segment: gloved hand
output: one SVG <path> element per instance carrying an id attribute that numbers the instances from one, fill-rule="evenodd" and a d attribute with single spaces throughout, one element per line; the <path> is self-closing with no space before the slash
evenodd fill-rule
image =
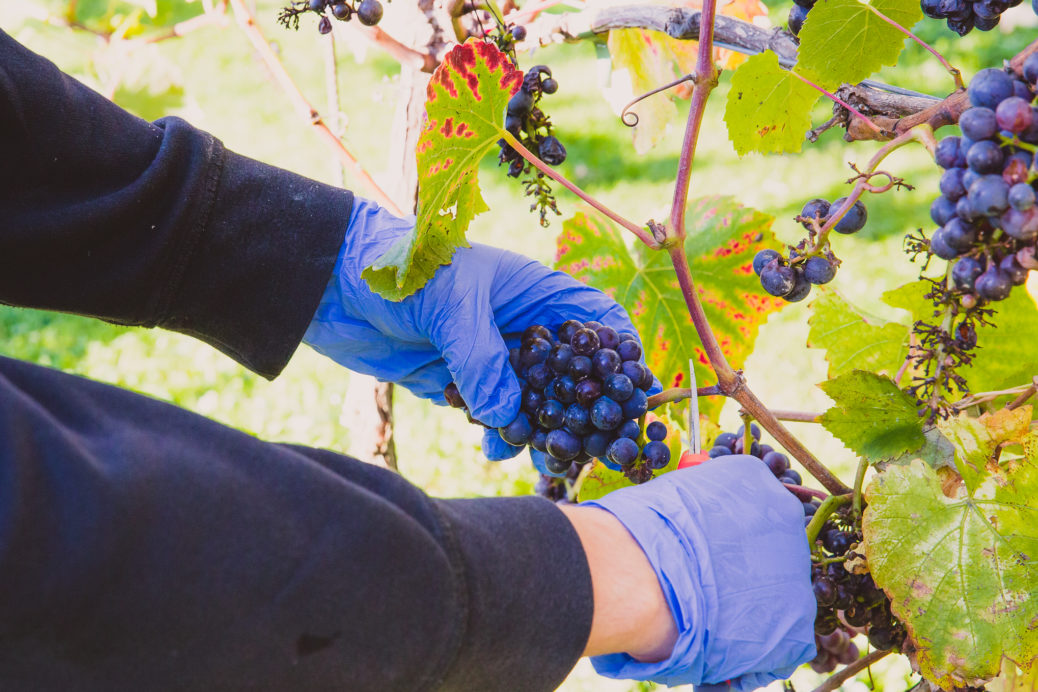
<path id="1" fill-rule="evenodd" d="M 817 607 L 810 581 L 810 553 L 804 529 L 802 504 L 777 481 L 761 460 L 744 454 L 717 458 L 699 466 L 668 473 L 644 485 L 627 487 L 585 504 L 608 510 L 626 527 L 644 551 L 659 580 L 680 635 L 668 660 L 644 664 L 623 653 L 592 657 L 597 672 L 608 677 L 657 681 L 669 685 L 722 683 L 729 680 L 735 690 L 751 690 L 791 675 L 796 666 L 816 656 L 813 626 Z"/>
<path id="2" fill-rule="evenodd" d="M 419 396 L 444 405 L 443 388 L 453 379 L 474 418 L 497 428 L 513 421 L 520 408 L 521 386 L 509 364 L 508 341 L 517 346 L 522 330 L 538 323 L 552 329 L 569 319 L 600 321 L 620 331 L 636 332 L 624 310 L 604 294 L 522 255 L 479 244 L 457 250 L 451 265 L 439 268 L 423 289 L 399 302 L 391 302 L 370 291 L 360 273 L 414 225 L 414 218 L 399 219 L 372 202 L 357 198 L 333 275 L 303 341 L 349 369 L 400 384 Z M 493 431 L 486 431 L 484 450 L 492 460 L 514 456 L 521 449 L 507 444 Z"/>

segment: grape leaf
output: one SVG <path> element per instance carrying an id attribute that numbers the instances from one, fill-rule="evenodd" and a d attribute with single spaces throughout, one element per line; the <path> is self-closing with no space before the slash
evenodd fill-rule
<path id="1" fill-rule="evenodd" d="M 751 57 L 733 73 L 724 115 L 729 137 L 740 157 L 750 152 L 771 153 L 799 152 L 811 123 L 811 109 L 820 97 L 819 93 L 780 67 L 775 52 L 768 51 Z"/>
<path id="2" fill-rule="evenodd" d="M 855 0 L 819 0 L 812 9 L 799 35 L 800 46 L 796 68 L 800 73 L 825 87 L 835 87 L 843 83 L 857 83 L 886 65 L 895 65 L 905 44 L 906 35 L 876 14 L 871 7 L 908 29 L 923 17 L 918 0 L 871 0 L 868 4 Z"/>
<path id="3" fill-rule="evenodd" d="M 674 56 L 663 41 L 652 32 L 638 29 L 617 29 L 609 32 L 607 42 L 613 70 L 610 80 L 618 100 L 625 104 L 638 94 L 644 93 L 677 77 Z M 668 122 L 677 114 L 677 109 L 670 97 L 662 96 L 645 99 L 631 110 L 637 115 L 638 121 L 633 130 L 634 147 L 637 153 L 643 154 L 657 144 L 665 135 Z"/>
<path id="4" fill-rule="evenodd" d="M 940 474 L 920 461 L 884 469 L 866 491 L 868 505 L 863 518 L 864 548 L 873 577 L 892 599 L 892 611 L 906 626 L 915 645 L 918 664 L 924 677 L 945 689 L 980 684 L 999 673 L 1003 657 L 1013 660 L 1026 671 L 1038 667 L 1038 511 L 1033 499 L 1038 492 L 1038 434 L 1001 416 L 982 416 L 979 420 L 959 417 L 945 427 L 965 430 L 956 440 L 971 440 L 968 450 L 959 449 L 971 470 L 964 482 L 943 483 Z M 999 463 L 976 456 L 1003 443 L 1021 444 L 1025 452 L 1022 457 Z"/>
<path id="5" fill-rule="evenodd" d="M 632 254 L 620 231 L 599 217 L 580 213 L 565 223 L 557 241 L 556 268 L 602 290 L 626 308 L 646 345 L 646 362 L 665 387 L 687 386 L 689 359 L 695 360 L 697 382 L 702 386 L 717 382 L 693 325 L 667 253 L 648 249 L 639 243 Z M 753 254 L 775 240 L 770 228 L 774 218 L 722 197 L 708 197 L 691 202 L 687 214 L 690 234 L 686 242 L 686 251 L 701 301 L 715 335 L 732 366 L 739 368 L 752 349 L 759 327 L 770 314 L 783 306 L 784 302 L 763 293 L 752 270 Z M 702 412 L 715 419 L 723 402 L 713 398 L 701 400 Z"/>
<path id="6" fill-rule="evenodd" d="M 899 389 L 889 377 L 861 370 L 854 370 L 819 385 L 836 404 L 819 418 L 822 425 L 854 452 L 872 462 L 884 461 L 920 449 L 926 443 L 922 420 L 917 416 L 915 399 Z"/>
<path id="7" fill-rule="evenodd" d="M 925 425 L 922 430 L 926 441 L 922 447 L 877 464 L 877 468 L 884 468 L 888 465 L 895 464 L 906 464 L 916 459 L 920 459 L 936 469 L 947 468 L 955 469 L 954 460 L 955 449 L 949 441 L 935 425 Z"/>
<path id="8" fill-rule="evenodd" d="M 818 297 L 811 305 L 810 329 L 807 344 L 810 348 L 824 348 L 829 365 L 828 374 L 830 378 L 858 369 L 893 375 L 903 363 L 907 354 L 909 329 L 903 325 L 891 323 L 864 315 L 835 291 L 830 289 L 823 289 Z"/>
<path id="9" fill-rule="evenodd" d="M 996 312 L 990 319 L 993 325 L 977 328 L 978 347 L 974 361 L 969 368 L 961 369 L 972 392 L 990 391 L 1028 383 L 1038 372 L 1038 309 L 1034 297 L 1022 288 L 1015 288 L 1007 300 L 988 304 Z"/>
<path id="10" fill-rule="evenodd" d="M 881 297 L 884 302 L 892 307 L 903 309 L 909 313 L 910 317 L 905 323 L 909 325 L 916 320 L 932 321 L 934 317 L 934 307 L 931 301 L 925 298 L 932 286 L 930 282 L 922 280 L 917 280 L 884 292 Z"/>
<path id="11" fill-rule="evenodd" d="M 411 232 L 397 241 L 362 274 L 373 290 L 389 300 L 400 300 L 421 288 L 440 266 L 450 262 L 456 248 L 467 246 L 465 233 L 474 216 L 488 209 L 479 189 L 477 177 L 479 163 L 504 133 L 502 126 L 508 99 L 519 87 L 523 76 L 494 45 L 474 39 L 450 51 L 433 75 L 427 89 L 427 121 L 417 144 L 417 161 L 420 180 L 417 221 Z"/>

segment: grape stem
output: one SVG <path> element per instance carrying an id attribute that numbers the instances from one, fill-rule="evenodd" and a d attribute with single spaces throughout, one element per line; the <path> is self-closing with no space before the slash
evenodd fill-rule
<path id="1" fill-rule="evenodd" d="M 891 650 L 874 650 L 865 656 L 850 664 L 828 678 L 820 685 L 811 692 L 832 692 L 840 687 L 844 682 L 889 654 L 893 651 Z"/>
<path id="2" fill-rule="evenodd" d="M 869 465 L 866 457 L 860 457 L 856 472 L 853 493 L 853 508 L 855 517 L 860 517 L 862 512 L 862 489 L 865 475 Z"/>
<path id="3" fill-rule="evenodd" d="M 323 120 L 319 113 L 309 102 L 272 49 L 270 43 L 259 28 L 255 18 L 243 0 L 229 0 L 239 25 L 248 38 L 274 80 L 290 100 L 301 118 L 306 120 L 329 143 L 342 163 L 361 183 L 377 202 L 397 216 L 406 215 L 392 198 L 379 186 L 340 139 Z"/>
<path id="4" fill-rule="evenodd" d="M 808 79 L 797 73 L 795 69 L 790 69 L 789 73 L 801 81 L 824 95 L 839 105 L 847 111 L 853 116 L 858 118 L 868 127 L 883 137 L 888 137 L 892 134 L 884 130 L 872 120 L 863 114 L 844 100 Z"/>
<path id="5" fill-rule="evenodd" d="M 671 388 L 654 395 L 648 397 L 648 407 L 650 410 L 664 404 L 679 402 L 692 397 L 692 390 L 689 388 Z M 700 397 L 704 396 L 723 395 L 723 393 L 715 384 L 714 386 L 702 387 L 698 388 L 695 395 Z"/>
<path id="6" fill-rule="evenodd" d="M 546 164 L 524 146 L 510 132 L 502 131 L 502 138 L 525 159 L 548 177 L 557 182 L 578 197 L 613 221 L 630 231 L 649 247 L 657 250 L 660 246 L 653 237 L 650 232 L 616 213 L 597 200 Z"/>
<path id="7" fill-rule="evenodd" d="M 822 491 L 804 486 L 782 483 L 786 488 L 799 499 L 803 502 L 808 502 L 814 498 L 824 501 L 829 495 Z"/>
<path id="8" fill-rule="evenodd" d="M 837 495 L 832 495 L 825 499 L 816 511 L 806 528 L 806 533 L 809 545 L 811 547 L 812 553 L 816 553 L 817 549 L 815 543 L 822 527 L 828 519 L 836 510 L 852 501 L 853 493 L 848 493 Z"/>
<path id="9" fill-rule="evenodd" d="M 907 36 L 932 54 L 952 76 L 955 82 L 956 89 L 960 90 L 965 89 L 960 70 L 954 67 L 944 58 L 942 54 L 921 39 L 908 29 L 882 13 L 871 4 L 866 4 L 866 7 L 881 19 L 889 24 Z"/>
<path id="10" fill-rule="evenodd" d="M 1038 392 L 1038 376 L 1035 376 L 1032 381 L 1031 385 L 1015 399 L 1007 405 L 1007 409 L 1014 410 L 1024 404 L 1024 403 Z"/>
<path id="11" fill-rule="evenodd" d="M 823 414 L 813 412 L 809 412 L 786 410 L 777 410 L 773 409 L 772 414 L 779 420 L 791 422 L 820 423 Z"/>
<path id="12" fill-rule="evenodd" d="M 1006 407 L 1011 410 L 1019 407 L 1035 394 L 1038 383 L 1038 376 L 1036 376 L 1031 383 L 997 391 L 979 392 L 966 397 L 954 403 L 953 407 L 958 410 L 962 410 L 978 404 L 994 400 L 1001 396 L 1016 394 L 1021 395 Z"/>
<path id="13" fill-rule="evenodd" d="M 744 411 L 740 411 L 739 414 L 743 424 L 743 454 L 750 454 L 754 440 L 751 424 L 754 419 L 751 415 Z"/>

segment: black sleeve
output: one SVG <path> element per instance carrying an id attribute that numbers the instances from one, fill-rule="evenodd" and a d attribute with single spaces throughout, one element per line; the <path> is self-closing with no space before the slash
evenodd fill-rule
<path id="1" fill-rule="evenodd" d="M 586 646 L 592 612 L 590 575 L 579 540 L 561 511 L 541 497 L 434 501 L 391 472 L 329 452 L 266 443 L 183 410 L 112 387 L 0 357 L 0 689 L 44 691 L 183 690 L 550 690 L 560 683 Z"/>
<path id="2" fill-rule="evenodd" d="M 152 123 L 136 118 L 68 76 L 0 30 L 0 302 L 89 315 L 122 324 L 164 327 L 199 337 L 263 376 L 274 377 L 284 367 L 303 335 L 331 273 L 347 225 L 352 204 L 352 194 L 227 151 L 218 140 L 175 117 Z"/>

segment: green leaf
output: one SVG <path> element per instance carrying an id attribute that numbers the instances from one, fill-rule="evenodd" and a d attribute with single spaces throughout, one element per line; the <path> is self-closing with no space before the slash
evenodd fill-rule
<path id="1" fill-rule="evenodd" d="M 864 548 L 873 577 L 891 598 L 893 612 L 906 626 L 917 649 L 916 657 L 923 676 L 945 689 L 981 684 L 998 674 L 1004 656 L 1028 671 L 1038 662 L 1038 507 L 1033 502 L 1038 490 L 1038 435 L 1029 432 L 1023 439 L 1008 436 L 1004 421 L 988 429 L 982 416 L 979 427 L 985 449 L 1006 442 L 1022 443 L 1027 456 L 1006 462 L 981 464 L 969 483 L 956 482 L 958 477 L 939 474 L 921 461 L 885 469 L 867 489 L 868 506 L 863 517 Z"/>
<path id="2" fill-rule="evenodd" d="M 915 321 L 934 321 L 934 307 L 932 302 L 925 297 L 932 287 L 932 283 L 922 280 L 906 283 L 898 288 L 885 291 L 881 297 L 884 302 L 892 307 L 903 309 L 909 313 L 910 318 L 905 324 L 910 324 Z"/>
<path id="3" fill-rule="evenodd" d="M 1028 435 L 1031 421 L 1032 407 L 1024 406 L 1014 410 L 1002 409 L 973 418 L 965 414 L 940 421 L 939 427 L 944 435 L 952 442 L 956 451 L 956 466 L 968 489 L 973 491 L 984 476 L 989 463 L 993 460 L 1000 444 L 1007 441 L 1019 441 Z"/>
<path id="4" fill-rule="evenodd" d="M 835 401 L 835 406 L 824 413 L 820 420 L 824 427 L 853 451 L 873 463 L 890 459 L 920 449 L 925 443 L 922 420 L 917 416 L 915 399 L 904 392 L 888 377 L 860 370 L 855 370 L 820 384 L 823 391 Z"/>
<path id="5" fill-rule="evenodd" d="M 627 236 L 599 217 L 580 213 L 565 223 L 557 241 L 557 268 L 605 292 L 626 308 L 646 345 L 646 362 L 665 387 L 687 386 L 689 359 L 694 360 L 699 386 L 717 382 L 690 318 L 668 254 L 638 244 L 633 253 L 628 249 Z M 730 198 L 711 197 L 692 201 L 687 212 L 690 235 L 686 242 L 686 251 L 702 304 L 714 333 L 732 366 L 739 368 L 750 353 L 760 325 L 786 303 L 763 293 L 752 270 L 753 254 L 775 240 L 770 228 L 774 218 L 738 204 Z M 700 400 L 702 412 L 715 420 L 723 401 L 713 398 Z"/>
<path id="6" fill-rule="evenodd" d="M 793 153 L 801 151 L 805 136 L 811 125 L 810 111 L 821 95 L 779 66 L 777 56 L 771 50 L 751 57 L 733 73 L 724 117 L 729 137 L 740 157 L 750 152 L 769 153 Z"/>
<path id="7" fill-rule="evenodd" d="M 675 59 L 663 41 L 657 40 L 653 33 L 637 29 L 619 29 L 608 32 L 608 47 L 612 65 L 611 81 L 622 89 L 626 101 L 676 78 Z M 664 137 L 667 125 L 677 114 L 677 108 L 669 97 L 661 95 L 643 100 L 632 110 L 638 117 L 638 123 L 633 129 L 634 146 L 637 153 L 645 153 L 654 146 Z M 625 88 L 618 83 L 625 81 L 630 85 Z"/>
<path id="8" fill-rule="evenodd" d="M 954 463 L 955 449 L 949 441 L 936 426 L 924 426 L 923 433 L 926 441 L 922 447 L 893 458 L 886 462 L 880 462 L 877 466 L 882 469 L 891 464 L 906 464 L 916 459 L 920 459 L 937 469 L 944 467 L 955 469 Z"/>
<path id="9" fill-rule="evenodd" d="M 991 391 L 1028 383 L 1038 370 L 1038 305 L 1023 287 L 1015 288 L 1007 300 L 987 305 L 996 312 L 990 319 L 993 325 L 977 328 L 978 346 L 975 359 L 970 367 L 960 370 L 966 377 L 971 392 Z"/>
<path id="10" fill-rule="evenodd" d="M 835 87 L 843 83 L 857 83 L 886 65 L 895 65 L 905 44 L 906 35 L 876 14 L 871 7 L 904 27 L 910 28 L 923 17 L 918 0 L 872 0 L 868 4 L 855 0 L 819 0 L 812 9 L 799 35 L 800 46 L 796 68 L 798 72 L 828 88 Z"/>
<path id="11" fill-rule="evenodd" d="M 433 75 L 427 90 L 427 121 L 417 144 L 417 160 L 420 184 L 416 225 L 410 233 L 400 239 L 361 274 L 374 291 L 391 300 L 401 300 L 424 286 L 439 267 L 450 262 L 456 248 L 468 245 L 465 233 L 473 218 L 488 208 L 480 193 L 477 178 L 479 163 L 505 132 L 501 125 L 509 98 L 519 87 L 523 76 L 494 45 L 474 39 L 451 50 Z"/>
<path id="12" fill-rule="evenodd" d="M 829 365 L 828 376 L 835 377 L 855 369 L 866 370 L 894 375 L 907 357 L 909 329 L 903 325 L 865 316 L 833 290 L 822 290 L 819 296 L 810 306 L 812 315 L 809 319 L 810 329 L 807 344 L 810 348 L 824 348 Z"/>

